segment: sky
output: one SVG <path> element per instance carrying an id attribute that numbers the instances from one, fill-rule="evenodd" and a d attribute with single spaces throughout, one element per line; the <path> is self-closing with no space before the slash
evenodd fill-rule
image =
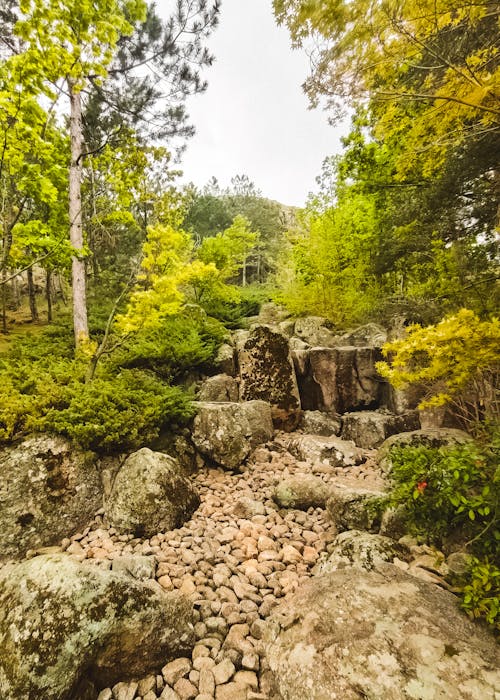
<path id="1" fill-rule="evenodd" d="M 328 124 L 327 115 L 323 110 L 310 110 L 301 86 L 308 73 L 309 61 L 304 51 L 292 50 L 287 30 L 276 25 L 272 11 L 272 0 L 223 0 L 219 25 L 209 41 L 209 48 L 215 56 L 215 63 L 203 73 L 209 87 L 204 94 L 189 98 L 187 108 L 197 133 L 188 143 L 181 165 L 184 171 L 184 180 L 201 187 L 214 175 L 222 186 L 228 186 L 233 175 L 246 173 L 265 196 L 287 205 L 303 206 L 309 192 L 316 189 L 315 178 L 319 175 L 324 158 L 340 151 L 340 136 L 348 131 L 346 126 L 334 128 Z"/>

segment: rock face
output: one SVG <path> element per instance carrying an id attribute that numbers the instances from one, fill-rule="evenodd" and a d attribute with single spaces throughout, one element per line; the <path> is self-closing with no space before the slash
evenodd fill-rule
<path id="1" fill-rule="evenodd" d="M 158 532 L 167 531 L 179 526 L 191 515 L 198 506 L 200 501 L 196 490 L 185 476 L 177 460 L 165 454 L 143 448 L 127 457 L 115 478 L 110 495 L 106 503 L 106 511 L 109 522 L 120 532 L 132 532 L 137 535 L 147 537 L 152 536 Z"/>
<path id="2" fill-rule="evenodd" d="M 327 511 L 339 531 L 358 529 L 373 532 L 378 532 L 381 522 L 383 509 L 379 501 L 386 495 L 384 491 L 345 484 L 337 483 L 330 490 L 330 497 L 327 503 Z"/>
<path id="3" fill-rule="evenodd" d="M 237 402 L 239 398 L 239 389 L 238 384 L 234 378 L 226 374 L 220 374 L 208 378 L 201 387 L 198 397 L 199 401 L 208 402 Z"/>
<path id="4" fill-rule="evenodd" d="M 242 401 L 257 400 L 264 400 L 271 404 L 273 419 L 277 427 L 293 430 L 297 425 L 301 416 L 299 391 L 289 348 L 288 339 L 284 334 L 266 325 L 258 325 L 252 329 L 245 341 L 238 346 L 238 362 L 240 378 L 240 396 Z"/>
<path id="5" fill-rule="evenodd" d="M 194 419 L 192 439 L 199 452 L 217 464 L 228 469 L 237 469 L 256 446 L 270 440 L 273 435 L 273 425 L 270 405 L 263 401 L 254 400 L 242 403 L 200 403 L 198 413 Z"/>
<path id="6" fill-rule="evenodd" d="M 76 700 L 83 697 L 83 686 L 89 682 L 106 685 L 120 679 L 140 676 L 162 665 L 166 658 L 178 655 L 191 648 L 194 638 L 191 602 L 179 594 L 165 594 L 154 581 L 146 585 L 126 576 L 78 564 L 66 554 L 39 557 L 3 568 L 0 574 L 0 687 L 3 700 L 18 700 L 22 698 L 42 698 L 46 700 Z"/>
<path id="7" fill-rule="evenodd" d="M 394 415 L 387 412 L 371 411 L 362 411 L 342 415 L 342 427 L 341 438 L 353 441 L 359 447 L 370 449 L 378 447 L 391 435 L 407 431 L 418 430 L 420 426 L 418 412 L 414 411 L 399 415 Z"/>
<path id="8" fill-rule="evenodd" d="M 0 557 L 14 557 L 24 554 L 28 549 L 51 545 L 84 526 L 102 505 L 102 492 L 101 481 L 95 455 L 77 449 L 61 437 L 37 436 L 28 439 L 16 446 L 4 448 L 0 454 Z"/>
<path id="9" fill-rule="evenodd" d="M 410 557 L 410 551 L 405 545 L 399 543 L 388 537 L 357 530 L 349 530 L 338 535 L 331 545 L 332 552 L 328 559 L 317 565 L 314 572 L 318 575 L 333 572 L 340 568 L 352 567 L 366 570 L 370 570 L 384 562 L 392 562 L 395 557 L 403 561 L 408 561 Z"/>
<path id="10" fill-rule="evenodd" d="M 500 677 L 498 648 L 492 636 L 476 626 L 459 610 L 455 596 L 431 584 L 418 580 L 389 564 L 381 564 L 376 571 L 365 572 L 348 568 L 313 579 L 302 586 L 293 597 L 287 598 L 273 615 L 266 637 L 267 658 L 282 700 L 360 700 L 364 698 L 391 700 L 495 700 Z"/>
<path id="11" fill-rule="evenodd" d="M 381 359 L 380 351 L 372 347 L 345 347 L 327 348 L 315 347 L 305 351 L 294 352 L 295 364 L 303 409 L 309 410 L 333 411 L 341 414 L 345 412 L 378 408 L 381 403 L 383 384 L 375 369 L 375 363 Z"/>
<path id="12" fill-rule="evenodd" d="M 293 508 L 301 510 L 306 510 L 311 507 L 324 507 L 330 495 L 330 489 L 321 478 L 306 474 L 299 474 L 283 480 L 276 486 L 273 496 L 274 501 L 283 508 Z"/>
<path id="13" fill-rule="evenodd" d="M 353 466 L 362 462 L 363 458 L 362 452 L 350 441 L 346 441 L 334 436 L 327 437 L 312 435 L 296 435 L 287 441 L 286 445 L 288 450 L 297 458 L 318 465 L 337 467 Z"/>

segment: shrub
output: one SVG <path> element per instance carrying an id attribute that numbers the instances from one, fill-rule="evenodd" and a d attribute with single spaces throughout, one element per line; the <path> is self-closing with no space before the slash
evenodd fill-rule
<path id="1" fill-rule="evenodd" d="M 66 407 L 49 409 L 44 416 L 33 423 L 39 430 L 63 434 L 86 448 L 101 452 L 136 449 L 156 438 L 164 426 L 185 423 L 193 414 L 193 409 L 187 395 L 179 389 L 165 384 L 153 376 L 138 370 L 124 370 L 113 378 L 100 377 L 87 384 L 75 383 L 68 386 L 65 393 Z"/>
<path id="2" fill-rule="evenodd" d="M 467 577 L 468 581 L 462 590 L 463 594 L 462 608 L 473 618 L 483 617 L 488 624 L 500 631 L 500 568 L 487 559 L 480 560 L 474 557 Z"/>

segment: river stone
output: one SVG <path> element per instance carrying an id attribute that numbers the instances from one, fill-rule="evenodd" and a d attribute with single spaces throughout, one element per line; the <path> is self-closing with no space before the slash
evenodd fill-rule
<path id="1" fill-rule="evenodd" d="M 306 351 L 306 357 L 303 352 L 294 352 L 294 361 L 300 393 L 302 409 L 307 410 L 334 411 L 341 414 L 351 411 L 377 409 L 382 403 L 384 383 L 375 369 L 375 363 L 383 358 L 379 349 L 371 347 L 313 347 Z"/>
<path id="2" fill-rule="evenodd" d="M 321 478 L 308 474 L 295 474 L 295 475 L 281 481 L 276 487 L 273 494 L 274 501 L 280 506 L 286 508 L 293 508 L 301 510 L 306 510 L 311 507 L 324 507 L 330 495 L 330 489 Z"/>
<path id="3" fill-rule="evenodd" d="M 321 465 L 335 467 L 345 467 L 360 464 L 364 458 L 360 449 L 356 447 L 352 441 L 343 440 L 335 436 L 325 437 L 323 436 L 295 434 L 285 441 L 286 446 L 290 453 L 300 460 L 309 462 L 313 465 Z"/>
<path id="4" fill-rule="evenodd" d="M 417 430 L 395 434 L 385 440 L 380 447 L 377 454 L 377 460 L 379 464 L 386 472 L 390 472 L 392 467 L 390 459 L 390 450 L 396 447 L 414 447 L 422 445 L 433 448 L 439 448 L 445 446 L 453 446 L 465 444 L 472 440 L 471 436 L 461 430 L 449 428 L 442 428 L 435 430 Z"/>
<path id="5" fill-rule="evenodd" d="M 183 472 L 177 460 L 165 454 L 153 451 L 148 448 L 143 448 L 128 457 L 121 467 L 114 481 L 111 492 L 106 504 L 106 513 L 109 523 L 120 532 L 133 532 L 136 536 L 150 537 L 159 532 L 172 530 L 185 522 L 198 506 L 200 502 L 197 491 Z"/>
<path id="6" fill-rule="evenodd" d="M 330 489 L 330 497 L 327 502 L 326 507 L 329 515 L 339 531 L 350 530 L 366 530 L 372 532 L 378 532 L 384 507 L 380 501 L 387 495 L 384 491 L 374 488 L 359 487 L 355 485 L 336 482 Z"/>
<path id="7" fill-rule="evenodd" d="M 234 378 L 226 374 L 220 374 L 208 378 L 203 382 L 198 396 L 198 400 L 204 402 L 237 402 L 239 398 L 239 389 L 238 384 Z"/>
<path id="8" fill-rule="evenodd" d="M 379 447 L 389 436 L 406 431 L 416 430 L 420 428 L 419 416 L 417 410 L 398 415 L 394 415 L 388 412 L 374 411 L 360 411 L 342 415 L 342 427 L 341 438 L 348 440 L 353 440 L 358 447 L 369 449 Z"/>
<path id="9" fill-rule="evenodd" d="M 331 553 L 328 558 L 317 565 L 312 572 L 318 575 L 328 573 L 350 566 L 361 569 L 370 570 L 383 562 L 392 562 L 395 557 L 404 561 L 409 561 L 412 556 L 408 547 L 388 537 L 357 530 L 351 530 L 340 533 L 331 544 Z"/>
<path id="10" fill-rule="evenodd" d="M 16 445 L 3 448 L 0 454 L 0 558 L 22 556 L 27 550 L 56 544 L 64 537 L 84 527 L 102 505 L 102 487 L 96 456 L 92 453 L 82 451 L 63 438 L 43 435 L 27 439 Z"/>
<path id="11" fill-rule="evenodd" d="M 199 402 L 198 411 L 193 423 L 192 440 L 200 453 L 222 467 L 229 469 L 238 469 L 255 447 L 272 439 L 273 435 L 273 427 L 270 404 L 263 401 L 256 400 L 239 403 L 223 403 Z"/>
<path id="12" fill-rule="evenodd" d="M 253 327 L 247 339 L 238 348 L 238 362 L 240 378 L 240 396 L 242 401 L 257 400 L 263 400 L 270 403 L 274 422 L 276 426 L 284 429 L 291 430 L 297 426 L 301 416 L 299 392 L 287 337 L 276 329 L 265 325 L 258 325 Z"/>
<path id="13" fill-rule="evenodd" d="M 358 700 L 365 697 L 374 700 L 497 700 L 500 681 L 498 646 L 492 635 L 460 613 L 456 597 L 434 585 L 414 578 L 390 564 L 380 564 L 376 571 L 345 569 L 311 579 L 290 596 L 273 612 L 265 637 L 266 656 L 280 695 L 284 700 Z"/>
<path id="14" fill-rule="evenodd" d="M 141 583 L 128 576 L 77 563 L 67 554 L 41 556 L 19 563 L 5 566 L 0 572 L 0 685 L 2 700 L 19 700 L 23 698 L 39 698 L 45 700 L 80 700 L 83 696 L 82 688 L 92 682 L 102 687 L 111 686 L 116 682 L 142 676 L 162 666 L 167 659 L 190 650 L 194 642 L 193 610 L 190 601 L 178 593 L 165 594 L 155 582 Z"/>

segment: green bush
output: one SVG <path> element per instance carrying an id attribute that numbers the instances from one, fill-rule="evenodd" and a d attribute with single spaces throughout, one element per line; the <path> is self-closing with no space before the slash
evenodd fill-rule
<path id="1" fill-rule="evenodd" d="M 474 558 L 467 576 L 467 582 L 462 591 L 463 595 L 462 608 L 472 617 L 476 618 L 483 617 L 488 624 L 500 631 L 500 568 L 487 559 L 481 560 Z"/>
<path id="2" fill-rule="evenodd" d="M 100 377 L 87 384 L 74 383 L 66 387 L 65 396 L 67 406 L 63 408 L 51 408 L 33 424 L 41 431 L 52 432 L 64 435 L 86 448 L 101 452 L 125 451 L 138 448 L 157 438 L 162 428 L 168 425 L 185 423 L 194 413 L 188 396 L 178 388 L 169 386 L 148 373 L 137 370 L 124 370 L 114 377 Z"/>

